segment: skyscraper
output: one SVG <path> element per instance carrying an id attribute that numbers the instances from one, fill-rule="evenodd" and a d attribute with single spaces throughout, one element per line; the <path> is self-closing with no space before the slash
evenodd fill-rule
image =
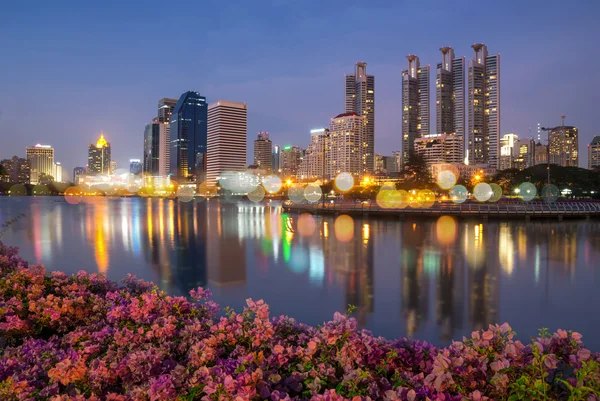
<path id="1" fill-rule="evenodd" d="M 55 182 L 63 182 L 63 179 L 62 166 L 60 162 L 55 162 L 53 168 L 53 172 L 52 176 L 53 176 Z"/>
<path id="2" fill-rule="evenodd" d="M 161 98 L 158 103 L 158 114 L 157 118 L 159 123 L 164 123 L 168 125 L 170 122 L 170 118 L 175 107 L 177 103 L 178 99 L 166 98 Z"/>
<path id="3" fill-rule="evenodd" d="M 24 184 L 26 183 L 30 183 L 30 166 L 28 160 L 17 156 L 14 156 L 10 159 L 5 159 L 0 162 L 5 169 L 6 173 L 5 181 L 7 182 Z"/>
<path id="4" fill-rule="evenodd" d="M 285 146 L 280 153 L 280 164 L 281 174 L 285 177 L 294 177 L 297 175 L 298 171 L 304 152 L 300 147 L 296 146 Z"/>
<path id="5" fill-rule="evenodd" d="M 415 139 L 414 146 L 414 152 L 422 157 L 428 165 L 442 162 L 447 163 L 461 163 L 463 160 L 463 146 L 462 138 L 455 134 L 428 134 Z"/>
<path id="6" fill-rule="evenodd" d="M 362 162 L 364 149 L 361 145 L 364 141 L 364 134 L 367 122 L 365 117 L 359 115 L 351 112 L 338 115 L 332 119 L 329 129 L 329 133 L 330 147 L 327 153 L 327 165 L 325 174 L 327 178 L 333 178 L 338 174 L 344 172 L 360 177 L 365 173 L 364 166 Z"/>
<path id="7" fill-rule="evenodd" d="M 164 177 L 168 176 L 170 172 L 170 150 L 171 146 L 170 135 L 170 122 L 172 113 L 177 103 L 178 99 L 166 98 L 161 98 L 158 103 L 158 111 L 156 120 L 158 124 L 157 131 L 155 159 L 158 163 L 156 165 L 152 165 L 154 172 L 152 174 Z"/>
<path id="8" fill-rule="evenodd" d="M 168 127 L 168 124 L 160 124 L 157 117 L 151 123 L 146 125 L 144 135 L 143 169 L 145 173 L 154 176 L 160 175 L 159 171 L 160 155 L 160 125 Z"/>
<path id="9" fill-rule="evenodd" d="M 130 159 L 130 166 L 129 170 L 130 174 L 136 175 L 140 175 L 143 171 L 142 164 L 140 160 L 141 159 Z"/>
<path id="10" fill-rule="evenodd" d="M 54 167 L 54 149 L 48 145 L 38 144 L 32 147 L 26 147 L 26 157 L 30 167 L 30 184 L 36 184 L 45 176 L 52 176 Z"/>
<path id="11" fill-rule="evenodd" d="M 188 91 L 181 95 L 172 113 L 170 121 L 170 168 L 170 172 L 176 180 L 203 182 L 206 176 L 207 161 L 206 157 L 207 147 L 207 106 L 205 97 L 194 91 Z"/>
<path id="12" fill-rule="evenodd" d="M 499 142 L 500 146 L 500 151 L 499 164 L 498 169 L 502 170 L 520 167 L 518 161 L 521 152 L 520 145 L 520 140 L 518 136 L 514 133 L 507 133 L 502 136 Z"/>
<path id="13" fill-rule="evenodd" d="M 84 167 L 75 167 L 73 170 L 73 183 L 76 185 L 80 184 L 79 183 L 80 178 L 86 175 L 86 168 Z"/>
<path id="14" fill-rule="evenodd" d="M 222 172 L 229 171 L 241 171 L 246 170 L 247 124 L 247 105 L 244 103 L 220 100 L 208 106 L 208 128 L 207 141 L 208 145 L 207 164 L 207 172 L 206 179 L 209 183 L 216 184 Z"/>
<path id="15" fill-rule="evenodd" d="M 487 48 L 484 44 L 473 44 L 474 59 L 469 62 L 468 78 L 469 82 L 468 107 L 469 121 L 468 127 L 469 139 L 468 159 L 470 164 L 486 164 L 491 168 L 498 168 L 499 158 L 500 123 L 500 54 L 488 55 Z"/>
<path id="16" fill-rule="evenodd" d="M 374 148 L 375 120 L 375 96 L 374 92 L 375 86 L 375 79 L 373 75 L 367 75 L 365 62 L 357 62 L 354 75 L 345 75 L 345 113 L 355 113 L 365 118 L 366 122 L 363 138 L 364 142 L 362 145 L 365 149 L 363 153 L 363 171 L 371 174 L 375 168 Z"/>
<path id="17" fill-rule="evenodd" d="M 107 142 L 102 133 L 96 144 L 89 143 L 88 148 L 88 168 L 87 175 L 107 175 L 111 173 L 111 150 L 110 143 Z"/>
<path id="18" fill-rule="evenodd" d="M 311 141 L 306 150 L 304 157 L 301 162 L 298 170 L 298 174 L 301 179 L 321 179 L 325 177 L 326 167 L 330 145 L 329 136 L 329 131 L 325 128 L 311 130 Z"/>
<path id="19" fill-rule="evenodd" d="M 272 143 L 269 137 L 268 132 L 259 132 L 257 138 L 254 142 L 254 164 L 259 166 L 260 168 L 270 172 L 272 171 Z"/>
<path id="20" fill-rule="evenodd" d="M 465 63 L 465 57 L 455 58 L 454 51 L 451 47 L 442 47 L 440 50 L 442 54 L 442 62 L 437 64 L 436 83 L 436 130 L 437 134 L 448 134 L 453 133 L 464 142 L 465 126 L 465 81 L 464 77 Z"/>
<path id="21" fill-rule="evenodd" d="M 549 136 L 549 142 L 550 164 L 554 164 L 566 167 L 578 167 L 578 129 L 573 126 L 559 126 L 551 129 Z"/>
<path id="22" fill-rule="evenodd" d="M 429 134 L 429 124 L 430 120 L 429 105 L 429 66 L 420 67 L 419 58 L 415 55 L 407 55 L 408 69 L 402 72 L 402 95 L 403 101 L 402 108 L 402 155 L 403 163 L 406 163 L 410 154 L 414 149 L 414 140 L 419 137 Z"/>
<path id="23" fill-rule="evenodd" d="M 276 144 L 274 146 L 273 144 L 272 163 L 272 168 L 274 173 L 277 174 L 281 168 L 280 165 L 280 146 Z"/>
<path id="24" fill-rule="evenodd" d="M 600 167 L 600 136 L 595 136 L 591 142 L 588 146 L 588 169 L 591 169 Z"/>

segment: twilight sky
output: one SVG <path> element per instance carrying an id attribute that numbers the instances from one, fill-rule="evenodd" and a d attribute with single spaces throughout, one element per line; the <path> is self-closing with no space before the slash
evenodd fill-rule
<path id="1" fill-rule="evenodd" d="M 598 112 L 600 104 L 600 84 L 597 71 L 600 64 L 600 51 L 595 47 L 600 36 L 600 0 L 441 1 L 437 0 L 409 1 L 267 0 L 121 1 L 93 2 L 62 0 L 57 1 L 7 2 L 0 9 L 0 158 L 25 154 L 25 146 L 40 143 L 54 145 L 57 158 L 71 177 L 73 167 L 86 165 L 88 142 L 95 141 L 102 129 L 112 146 L 113 159 L 123 168 L 130 158 L 141 158 L 144 125 L 156 116 L 157 102 L 161 97 L 178 97 L 186 90 L 197 90 L 211 102 L 221 99 L 248 102 L 248 162 L 257 130 L 268 131 L 274 143 L 307 146 L 311 128 L 328 126 L 330 118 L 343 111 L 343 74 L 353 72 L 355 61 L 367 61 L 367 72 L 376 76 L 376 151 L 385 155 L 401 148 L 401 71 L 406 65 L 405 55 L 418 54 L 422 64 L 430 64 L 433 72 L 440 57 L 439 47 L 446 45 L 454 47 L 456 55 L 472 58 L 471 43 L 485 42 L 490 53 L 501 53 L 501 132 L 515 131 L 523 137 L 535 132 L 537 123 L 548 126 L 560 125 L 560 114 L 567 114 L 566 124 L 580 127 L 580 166 L 587 167 L 587 145 L 594 135 L 600 135 Z M 435 130 L 435 81 L 431 80 L 431 125 Z"/>

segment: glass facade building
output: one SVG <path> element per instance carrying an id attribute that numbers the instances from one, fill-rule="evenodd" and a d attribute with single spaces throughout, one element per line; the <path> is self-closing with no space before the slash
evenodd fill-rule
<path id="1" fill-rule="evenodd" d="M 159 175 L 159 123 L 157 119 L 154 119 L 152 123 L 146 125 L 144 135 L 144 143 L 143 166 L 144 173 L 146 173 L 155 176 Z"/>
<path id="2" fill-rule="evenodd" d="M 206 98 L 197 92 L 190 91 L 181 95 L 172 113 L 170 120 L 170 173 L 174 179 L 185 181 L 194 181 L 200 183 L 206 180 L 207 121 L 207 107 Z"/>

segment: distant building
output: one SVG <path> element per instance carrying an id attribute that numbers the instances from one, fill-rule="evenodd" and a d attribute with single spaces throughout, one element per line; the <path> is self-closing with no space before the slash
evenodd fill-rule
<path id="1" fill-rule="evenodd" d="M 330 148 L 328 155 L 327 170 L 325 174 L 327 178 L 333 178 L 338 174 L 344 172 L 361 177 L 367 170 L 363 161 L 364 159 L 364 135 L 366 123 L 366 119 L 356 113 L 344 113 L 333 118 L 329 128 Z"/>
<path id="2" fill-rule="evenodd" d="M 158 112 L 157 119 L 159 123 L 163 123 L 168 125 L 170 122 L 170 118 L 177 103 L 178 99 L 170 98 L 161 98 L 158 103 Z"/>
<path id="3" fill-rule="evenodd" d="M 330 148 L 330 141 L 329 130 L 325 128 L 311 130 L 311 141 L 307 148 L 298 170 L 298 178 L 306 180 L 312 180 L 323 179 L 326 175 L 326 168 L 328 160 L 328 155 Z"/>
<path id="4" fill-rule="evenodd" d="M 402 170 L 402 151 L 394 151 L 393 150 L 392 155 L 395 159 L 396 169 L 398 172 Z"/>
<path id="5" fill-rule="evenodd" d="M 402 162 L 407 163 L 410 154 L 414 149 L 414 143 L 415 139 L 429 134 L 429 124 L 430 120 L 429 103 L 429 66 L 420 67 L 419 58 L 415 55 L 407 55 L 408 69 L 402 72 Z"/>
<path id="6" fill-rule="evenodd" d="M 96 144 L 89 143 L 88 148 L 88 168 L 87 175 L 107 175 L 111 173 L 111 147 L 102 134 L 101 135 Z"/>
<path id="7" fill-rule="evenodd" d="M 86 168 L 84 167 L 75 167 L 73 170 L 73 182 L 76 186 L 77 185 L 79 184 L 81 179 L 86 175 Z"/>
<path id="8" fill-rule="evenodd" d="M 388 174 L 393 173 L 399 172 L 398 168 L 397 157 L 395 156 L 385 156 L 384 154 L 383 159 L 383 172 Z"/>
<path id="9" fill-rule="evenodd" d="M 280 152 L 281 150 L 279 145 L 275 144 L 274 146 L 273 144 L 272 161 L 272 167 L 273 171 L 275 174 L 279 173 L 281 169 L 280 162 Z"/>
<path id="10" fill-rule="evenodd" d="M 300 164 L 304 154 L 303 150 L 297 146 L 285 146 L 280 152 L 280 164 L 281 174 L 285 177 L 294 177 L 297 175 Z"/>
<path id="11" fill-rule="evenodd" d="M 600 136 L 595 136 L 591 142 L 588 146 L 588 169 L 591 169 L 600 167 Z"/>
<path id="12" fill-rule="evenodd" d="M 116 173 L 117 169 L 117 162 L 115 160 L 111 160 L 110 163 L 110 174 L 113 175 Z"/>
<path id="13" fill-rule="evenodd" d="M 522 161 L 518 161 L 520 154 L 520 140 L 517 134 L 511 133 L 506 133 L 500 140 L 500 152 L 499 165 L 498 169 L 502 170 L 522 167 L 518 164 L 522 164 Z"/>
<path id="14" fill-rule="evenodd" d="M 500 119 L 500 54 L 488 55 L 487 47 L 482 43 L 472 45 L 474 52 L 474 59 L 469 62 L 468 75 L 469 88 L 468 103 L 469 160 L 470 164 L 487 164 L 493 169 L 497 169 L 499 161 Z"/>
<path id="15" fill-rule="evenodd" d="M 534 160 L 534 165 L 547 164 L 548 162 L 548 147 L 547 145 L 543 145 L 539 140 L 535 145 Z"/>
<path id="16" fill-rule="evenodd" d="M 160 175 L 159 171 L 160 143 L 160 124 L 157 117 L 151 123 L 146 125 L 144 135 L 143 169 L 145 173 L 154 176 Z M 161 124 L 164 126 L 168 127 L 168 124 Z M 168 141 L 164 144 L 168 146 Z M 164 172 L 166 176 L 166 168 Z M 166 146 L 167 150 L 170 147 Z"/>
<path id="17" fill-rule="evenodd" d="M 448 163 L 461 163 L 463 156 L 463 142 L 461 136 L 454 134 L 428 134 L 414 140 L 414 153 L 424 158 L 426 163 L 430 164 L 443 162 Z"/>
<path id="18" fill-rule="evenodd" d="M 55 182 L 63 182 L 63 172 L 62 166 L 60 162 L 56 162 L 53 167 L 53 172 L 52 176 L 53 176 Z"/>
<path id="19" fill-rule="evenodd" d="M 440 50 L 442 54 L 442 62 L 437 64 L 436 83 L 436 131 L 438 134 L 447 133 L 445 134 L 454 133 L 464 144 L 465 128 L 466 123 L 465 116 L 465 57 L 455 58 L 454 51 L 451 47 L 442 47 Z M 465 158 L 463 154 L 461 161 Z"/>
<path id="20" fill-rule="evenodd" d="M 14 156 L 10 159 L 5 159 L 0 162 L 6 171 L 6 175 L 0 178 L 1 181 L 16 183 L 25 184 L 30 182 L 30 166 L 28 160 L 17 156 Z"/>
<path id="21" fill-rule="evenodd" d="M 48 145 L 38 144 L 32 147 L 26 147 L 26 154 L 27 160 L 30 166 L 30 184 L 38 184 L 42 176 L 52 176 L 54 168 L 54 149 Z"/>
<path id="22" fill-rule="evenodd" d="M 267 171 L 273 171 L 273 154 L 272 156 L 273 149 L 271 139 L 270 141 L 268 132 L 259 132 L 257 138 L 254 142 L 254 164 L 258 166 Z"/>
<path id="23" fill-rule="evenodd" d="M 173 110 L 171 115 L 169 135 L 170 139 L 170 174 L 177 180 L 202 182 L 206 179 L 207 159 L 207 126 L 208 114 L 206 99 L 197 92 L 189 91 L 182 94 Z"/>
<path id="24" fill-rule="evenodd" d="M 363 160 L 364 166 L 363 170 L 368 173 L 373 172 L 375 167 L 374 150 L 375 128 L 375 79 L 373 75 L 367 75 L 365 62 L 358 62 L 355 66 L 355 74 L 345 75 L 345 113 L 355 113 L 365 118 L 364 137 L 364 153 Z"/>
<path id="25" fill-rule="evenodd" d="M 129 171 L 130 169 L 130 174 L 137 175 L 141 175 L 143 171 L 143 167 L 141 162 L 140 159 L 130 159 L 130 166 Z"/>
<path id="26" fill-rule="evenodd" d="M 550 146 L 549 152 L 550 154 L 550 164 L 554 164 L 566 167 L 578 167 L 579 156 L 578 153 L 578 129 L 573 126 L 560 126 L 552 129 L 549 136 Z"/>
<path id="27" fill-rule="evenodd" d="M 429 165 L 429 167 L 433 177 L 437 177 L 440 172 L 447 170 L 456 172 L 462 178 L 467 180 L 471 179 L 477 175 L 479 175 L 482 177 L 491 175 L 495 174 L 497 170 L 489 168 L 487 165 L 469 165 L 462 163 L 436 163 Z"/>
<path id="28" fill-rule="evenodd" d="M 212 184 L 216 184 L 221 174 L 226 171 L 246 171 L 247 128 L 247 107 L 246 103 L 227 101 L 221 100 L 208 105 L 207 158 L 207 170 L 206 181 Z"/>

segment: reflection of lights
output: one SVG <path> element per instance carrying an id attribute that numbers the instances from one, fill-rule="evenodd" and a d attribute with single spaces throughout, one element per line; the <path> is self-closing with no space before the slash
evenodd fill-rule
<path id="1" fill-rule="evenodd" d="M 103 219 L 105 210 L 105 206 L 102 204 L 100 204 L 95 207 L 95 223 L 94 221 L 95 229 L 95 238 L 94 242 L 95 246 L 95 257 L 99 272 L 102 274 L 106 274 L 109 263 L 109 257 L 103 224 Z"/>
<path id="2" fill-rule="evenodd" d="M 323 236 L 324 238 L 328 238 L 329 237 L 329 233 L 328 222 L 325 221 L 323 224 Z"/>
<path id="3" fill-rule="evenodd" d="M 425 249 L 423 256 L 423 266 L 425 271 L 430 277 L 434 277 L 439 274 L 440 266 L 440 253 L 434 250 L 430 249 Z"/>
<path id="4" fill-rule="evenodd" d="M 511 275 L 514 269 L 514 243 L 512 235 L 510 228 L 507 224 L 502 224 L 499 228 L 499 258 L 502 270 L 506 272 L 509 275 Z"/>
<path id="5" fill-rule="evenodd" d="M 334 226 L 335 236 L 338 241 L 343 242 L 349 242 L 353 238 L 354 234 L 354 222 L 351 216 L 346 215 L 342 215 L 337 217 L 335 221 Z"/>
<path id="6" fill-rule="evenodd" d="M 316 222 L 314 218 L 311 214 L 305 213 L 298 218 L 297 227 L 298 231 L 301 236 L 306 237 L 312 236 L 315 231 L 316 227 Z"/>
<path id="7" fill-rule="evenodd" d="M 295 273 L 300 274 L 306 271 L 309 263 L 309 257 L 305 248 L 301 247 L 297 244 L 291 251 L 291 255 L 289 261 L 289 266 L 291 270 Z"/>
<path id="8" fill-rule="evenodd" d="M 309 278 L 311 283 L 315 283 L 321 286 L 324 278 L 325 267 L 325 263 L 323 250 L 316 246 L 310 246 L 309 251 Z"/>
<path id="9" fill-rule="evenodd" d="M 453 217 L 449 216 L 441 216 L 436 223 L 436 232 L 437 238 L 440 244 L 445 245 L 449 245 L 453 244 L 456 239 L 457 233 L 457 226 L 456 221 Z"/>
<path id="10" fill-rule="evenodd" d="M 286 231 L 284 239 L 282 243 L 283 251 L 283 258 L 286 263 L 290 262 L 291 250 L 291 245 L 293 237 L 293 233 L 289 231 Z"/>
<path id="11" fill-rule="evenodd" d="M 541 261 L 540 248 L 539 244 L 536 244 L 535 249 L 535 257 L 534 270 L 534 274 L 536 285 L 539 281 L 540 269 Z"/>
<path id="12" fill-rule="evenodd" d="M 363 240 L 366 242 L 364 243 L 368 242 L 370 235 L 370 229 L 369 224 L 365 223 L 364 223 L 362 228 L 362 232 Z"/>

